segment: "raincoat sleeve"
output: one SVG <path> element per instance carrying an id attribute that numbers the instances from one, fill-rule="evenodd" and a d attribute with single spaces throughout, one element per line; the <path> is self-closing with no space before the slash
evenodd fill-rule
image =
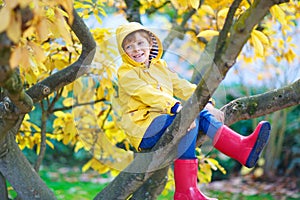
<path id="1" fill-rule="evenodd" d="M 145 105 L 160 111 L 167 114 L 172 114 L 171 109 L 176 103 L 180 102 L 172 96 L 168 94 L 167 93 L 155 88 L 140 78 L 135 70 L 130 69 L 128 70 L 123 70 L 118 72 L 119 86 L 121 89 L 134 99 L 144 103 Z"/>
<path id="2" fill-rule="evenodd" d="M 196 85 L 191 83 L 185 79 L 179 77 L 177 73 L 173 70 L 168 67 L 166 63 L 163 64 L 167 67 L 169 75 L 171 78 L 173 86 L 173 90 L 174 96 L 175 96 L 181 99 L 186 101 L 192 95 L 195 90 L 197 86 Z"/>

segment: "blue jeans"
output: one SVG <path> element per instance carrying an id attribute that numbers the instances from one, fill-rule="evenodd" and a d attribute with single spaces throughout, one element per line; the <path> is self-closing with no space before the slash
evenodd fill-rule
<path id="1" fill-rule="evenodd" d="M 200 112 L 198 116 L 195 120 L 196 124 L 196 127 L 188 132 L 180 141 L 178 147 L 178 157 L 181 159 L 192 159 L 196 158 L 195 152 L 197 135 L 199 131 L 202 131 L 206 134 L 212 139 L 217 131 L 223 124 L 215 119 L 206 109 L 205 109 Z M 154 119 L 147 129 L 144 135 L 139 147 L 142 149 L 149 149 L 153 147 L 161 137 L 165 131 L 171 124 L 175 118 L 176 115 L 171 116 L 171 115 L 164 114 Z"/>

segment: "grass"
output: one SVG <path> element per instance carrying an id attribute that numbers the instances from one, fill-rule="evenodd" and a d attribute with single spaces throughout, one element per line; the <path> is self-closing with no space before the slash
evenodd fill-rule
<path id="1" fill-rule="evenodd" d="M 50 168 L 42 168 L 40 172 L 42 179 L 46 182 L 47 186 L 53 190 L 58 200 L 92 200 L 108 183 L 111 179 L 107 176 L 99 174 L 93 171 L 86 173 L 82 173 L 79 168 L 60 168 L 56 169 L 52 167 Z M 206 196 L 217 198 L 221 200 L 276 200 L 269 194 L 263 194 L 251 196 L 245 196 L 241 194 L 234 194 L 225 192 L 211 191 L 205 191 Z M 166 196 L 161 195 L 157 200 L 169 200 L 173 199 L 173 193 L 170 193 Z M 10 198 L 14 198 L 16 196 L 15 192 L 11 190 L 10 192 Z M 287 198 L 284 200 L 293 200 L 293 198 Z"/>

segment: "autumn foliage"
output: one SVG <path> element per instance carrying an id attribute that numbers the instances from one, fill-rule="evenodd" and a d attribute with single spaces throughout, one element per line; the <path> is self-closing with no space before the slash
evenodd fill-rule
<path id="1" fill-rule="evenodd" d="M 118 127 L 118 110 L 114 102 L 116 95 L 116 74 L 118 56 L 117 49 L 113 41 L 115 31 L 104 27 L 89 29 L 96 43 L 95 55 L 90 63 L 85 67 L 89 68 L 88 72 L 55 91 L 44 91 L 48 94 L 35 104 L 32 110 L 40 109 L 41 121 L 37 122 L 30 119 L 30 112 L 26 112 L 19 130 L 15 136 L 15 140 L 21 149 L 35 149 L 37 154 L 42 157 L 45 152 L 45 146 L 55 149 L 54 140 L 61 142 L 65 145 L 73 145 L 75 152 L 84 149 L 92 154 L 93 158 L 83 166 L 82 171 L 84 172 L 91 168 L 101 173 L 110 172 L 115 177 L 132 162 L 134 154 L 123 130 Z M 10 51 L 8 62 L 10 72 L 17 71 L 21 82 L 23 93 L 33 86 L 65 68 L 78 60 L 82 52 L 82 41 L 78 39 L 71 27 L 74 19 L 75 10 L 81 18 L 87 21 L 92 19 L 100 24 L 105 17 L 109 18 L 106 8 L 111 8 L 110 12 L 121 14 L 126 17 L 129 4 L 124 1 L 97 0 L 34 0 L 9 0 L 0 2 L 3 6 L 0 10 L 0 33 L 5 34 L 10 41 L 9 47 Z M 293 39 L 294 30 L 300 17 L 300 1 L 291 1 L 287 3 L 273 5 L 266 16 L 253 29 L 244 47 L 248 49 L 240 53 L 236 59 L 249 67 L 258 61 L 264 63 L 266 70 L 256 75 L 255 81 L 265 81 L 271 70 L 278 74 L 283 70 L 278 66 L 267 61 L 271 60 L 289 65 L 295 61 L 296 57 L 295 49 L 296 45 Z M 199 54 L 189 50 L 198 47 L 203 51 L 212 38 L 220 36 L 221 31 L 225 25 L 233 0 L 207 0 L 203 1 L 195 0 L 173 0 L 169 1 L 147 0 L 140 0 L 138 10 L 139 14 L 150 15 L 154 12 L 162 13 L 173 19 L 164 25 L 170 29 L 178 28 L 178 31 L 190 38 L 182 50 L 181 57 L 192 57 L 198 60 Z M 199 181 L 205 183 L 210 182 L 213 170 L 219 170 L 223 173 L 227 172 L 215 159 L 203 156 L 198 148 L 199 161 Z M 232 16 L 232 21 L 237 23 L 239 18 L 247 18 L 248 12 L 258 2 L 242 0 Z M 11 92 L 4 80 L 0 79 L 0 87 Z M 167 185 L 167 189 L 173 189 L 172 175 L 169 171 L 170 181 Z M 237 24 L 229 28 L 234 29 L 243 28 L 244 24 Z M 54 118 L 49 127 L 50 117 Z M 121 143 L 123 148 L 116 147 Z"/>

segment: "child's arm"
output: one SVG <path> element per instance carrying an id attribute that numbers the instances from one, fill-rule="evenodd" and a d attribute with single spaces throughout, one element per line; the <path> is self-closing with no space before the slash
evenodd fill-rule
<path id="1" fill-rule="evenodd" d="M 173 90 L 174 96 L 175 96 L 183 100 L 187 100 L 193 93 L 196 88 L 196 85 L 191 83 L 185 79 L 179 77 L 177 73 L 173 70 L 168 67 L 166 62 L 163 60 L 162 59 L 162 63 L 166 70 L 169 76 L 172 81 L 173 86 Z"/>
<path id="2" fill-rule="evenodd" d="M 139 77 L 136 71 L 128 69 L 129 70 L 125 70 L 119 71 L 118 75 L 119 81 L 119 88 L 126 92 L 127 94 L 128 95 L 137 100 L 142 102 L 146 105 L 161 111 L 162 112 L 168 114 L 172 114 L 171 109 L 176 103 L 181 103 L 171 95 L 165 92 L 160 91 L 153 87 L 143 80 L 139 78 Z"/>

